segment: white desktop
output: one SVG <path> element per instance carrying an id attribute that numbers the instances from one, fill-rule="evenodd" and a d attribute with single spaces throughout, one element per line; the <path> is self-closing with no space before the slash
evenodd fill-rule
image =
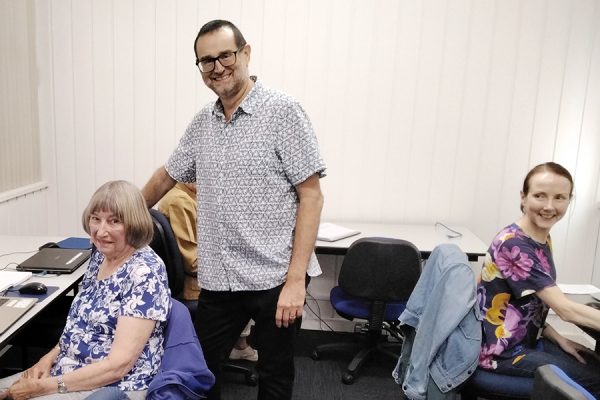
<path id="1" fill-rule="evenodd" d="M 59 275 L 47 274 L 44 275 L 34 274 L 27 280 L 22 283 L 33 282 L 41 282 L 48 287 L 57 287 L 58 289 L 49 294 L 38 302 L 25 314 L 3 333 L 0 336 L 0 357 L 4 352 L 7 344 L 11 337 L 17 333 L 27 322 L 60 296 L 76 287 L 86 270 L 88 264 L 87 262 L 72 273 Z M 17 264 L 28 258 L 37 251 L 40 246 L 49 242 L 57 242 L 65 238 L 63 237 L 49 236 L 16 236 L 0 235 L 0 269 L 14 270 Z"/>

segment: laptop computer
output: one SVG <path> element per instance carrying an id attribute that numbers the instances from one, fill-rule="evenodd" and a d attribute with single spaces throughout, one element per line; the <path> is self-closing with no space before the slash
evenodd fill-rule
<path id="1" fill-rule="evenodd" d="M 55 274 L 66 274 L 71 273 L 85 262 L 90 256 L 92 250 L 79 249 L 45 248 L 42 248 L 35 254 L 21 263 L 16 269 L 22 271 L 40 272 L 44 271 Z"/>
<path id="2" fill-rule="evenodd" d="M 0 297 L 0 315 L 3 315 L 0 319 L 0 334 L 2 334 L 32 307 L 37 302 L 36 298 L 5 297 Z"/>

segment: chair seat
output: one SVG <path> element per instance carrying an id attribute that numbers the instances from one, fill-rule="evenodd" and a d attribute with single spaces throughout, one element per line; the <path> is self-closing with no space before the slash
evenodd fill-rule
<path id="1" fill-rule="evenodd" d="M 493 399 L 529 399 L 533 389 L 534 378 L 530 378 L 504 375 L 477 368 L 475 372 L 467 382 L 463 391 L 481 397 Z M 469 396 L 464 397 L 469 398 Z"/>
<path id="2" fill-rule="evenodd" d="M 350 295 L 345 292 L 338 285 L 330 291 L 330 299 L 331 303 L 338 314 L 347 319 L 352 320 L 353 318 L 368 319 L 371 314 L 370 305 L 371 301 L 360 297 Z M 395 322 L 406 307 L 406 302 L 391 302 L 386 304 L 383 321 L 388 321 Z"/>

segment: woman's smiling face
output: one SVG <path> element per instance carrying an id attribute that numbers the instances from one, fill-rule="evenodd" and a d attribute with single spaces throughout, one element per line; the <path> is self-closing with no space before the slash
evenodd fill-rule
<path id="1" fill-rule="evenodd" d="M 552 226 L 564 216 L 570 203 L 572 185 L 570 181 L 565 177 L 548 170 L 544 170 L 534 174 L 529 179 L 529 189 L 527 193 L 521 193 L 521 204 L 524 215 L 521 219 L 522 227 L 529 234 L 533 234 L 536 238 L 546 238 Z"/>

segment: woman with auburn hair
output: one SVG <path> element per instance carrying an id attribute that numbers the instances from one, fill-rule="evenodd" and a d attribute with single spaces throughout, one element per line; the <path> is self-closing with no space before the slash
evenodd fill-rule
<path id="1" fill-rule="evenodd" d="M 544 364 L 553 364 L 559 367 L 569 376 L 596 396 L 600 396 L 600 363 L 597 356 L 589 349 L 560 335 L 557 331 L 545 322 L 550 307 L 562 320 L 600 330 L 600 311 L 572 301 L 561 292 L 556 283 L 556 271 L 552 255 L 551 228 L 565 215 L 573 195 L 573 180 L 570 173 L 559 164 L 549 162 L 536 166 L 526 175 L 521 192 L 521 210 L 523 214 L 516 222 L 506 227 L 496 235 L 486 255 L 478 288 L 478 299 L 483 321 L 483 338 L 479 367 L 505 375 L 533 377 L 536 369 Z"/>
<path id="2" fill-rule="evenodd" d="M 164 263 L 148 245 L 153 235 L 152 221 L 139 189 L 129 182 L 112 181 L 103 185 L 95 192 L 82 216 L 83 226 L 95 247 L 79 291 L 73 301 L 59 343 L 34 365 L 23 372 L 0 380 L 0 387 L 9 388 L 0 394 L 0 399 L 8 397 L 16 400 L 33 398 L 48 399 L 83 399 L 104 387 L 115 387 L 132 399 L 144 399 L 149 383 L 157 372 L 163 355 L 164 331 L 171 303 Z"/>

